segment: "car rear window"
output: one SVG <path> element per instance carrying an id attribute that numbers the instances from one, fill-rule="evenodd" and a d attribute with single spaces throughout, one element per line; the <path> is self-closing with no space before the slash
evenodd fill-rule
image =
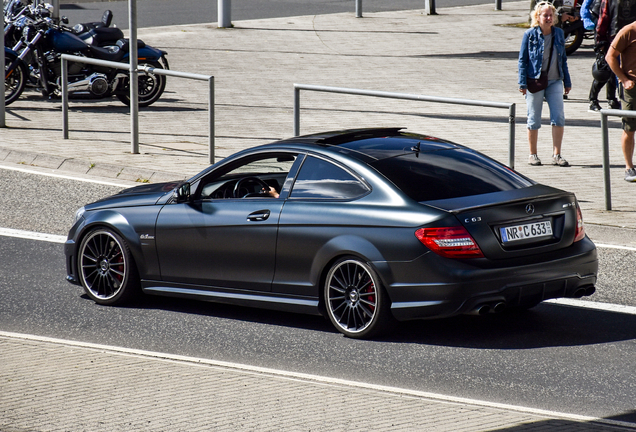
<path id="1" fill-rule="evenodd" d="M 479 153 L 465 149 L 451 149 L 422 153 L 415 152 L 380 160 L 370 164 L 403 191 L 407 195 L 418 202 L 462 197 L 516 189 L 531 186 L 533 182 L 503 165 Z"/>

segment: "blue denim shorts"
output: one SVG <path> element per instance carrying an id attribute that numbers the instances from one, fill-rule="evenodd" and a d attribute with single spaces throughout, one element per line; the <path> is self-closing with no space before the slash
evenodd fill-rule
<path id="1" fill-rule="evenodd" d="M 541 126 L 541 116 L 543 105 L 543 99 L 547 101 L 550 112 L 550 125 L 564 127 L 565 121 L 563 95 L 563 81 L 559 79 L 556 80 L 550 80 L 546 89 L 535 93 L 526 92 L 527 114 L 527 128 L 531 130 L 538 130 Z"/>

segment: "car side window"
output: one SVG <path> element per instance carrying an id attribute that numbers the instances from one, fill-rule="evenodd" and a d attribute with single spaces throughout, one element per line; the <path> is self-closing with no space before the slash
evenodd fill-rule
<path id="1" fill-rule="evenodd" d="M 296 179 L 290 195 L 292 199 L 304 198 L 319 199 L 353 199 L 362 196 L 368 192 L 369 188 L 361 181 L 344 169 L 328 161 L 314 157 L 308 156 L 301 167 Z"/>

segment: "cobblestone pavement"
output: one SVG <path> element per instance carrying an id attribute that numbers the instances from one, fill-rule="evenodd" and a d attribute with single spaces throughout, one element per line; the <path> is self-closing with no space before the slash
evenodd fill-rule
<path id="1" fill-rule="evenodd" d="M 589 41 L 568 60 L 574 86 L 566 105 L 567 124 L 563 152 L 572 167 L 531 167 L 526 164 L 525 102 L 516 89 L 517 56 L 523 29 L 516 25 L 528 19 L 526 2 L 505 3 L 501 12 L 488 5 L 438 9 L 436 16 L 426 16 L 423 10 L 371 13 L 358 20 L 353 13 L 234 22 L 233 29 L 217 29 L 214 24 L 139 29 L 139 37 L 149 44 L 167 51 L 172 70 L 215 76 L 215 160 L 244 148 L 293 135 L 293 83 L 297 83 L 512 103 L 517 103 L 515 168 L 537 181 L 576 192 L 588 226 L 636 228 L 634 196 L 636 185 L 623 181 L 619 120 L 610 120 L 610 144 L 612 211 L 605 210 L 599 115 L 586 112 L 593 56 Z M 485 431 L 605 431 L 622 429 L 583 418 L 442 399 L 423 394 L 238 367 L 197 359 L 185 359 L 0 334 L 0 431 L 110 431 L 279 430 L 306 431 L 370 430 Z M 70 105 L 70 139 L 63 140 L 61 101 L 44 101 L 32 90 L 6 109 L 7 128 L 0 129 L 0 164 L 8 166 L 31 165 L 52 171 L 145 182 L 187 178 L 208 166 L 207 84 L 201 82 L 170 78 L 163 99 L 140 112 L 140 154 L 131 154 L 129 110 L 116 100 L 99 101 L 73 100 Z M 367 126 L 399 126 L 462 143 L 508 163 L 508 110 L 308 92 L 301 92 L 301 133 Z M 548 161 L 551 150 L 549 125 L 540 131 L 539 156 Z"/>

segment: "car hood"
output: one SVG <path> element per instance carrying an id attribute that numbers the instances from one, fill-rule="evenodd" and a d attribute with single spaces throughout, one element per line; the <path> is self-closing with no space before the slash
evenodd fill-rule
<path id="1" fill-rule="evenodd" d="M 183 181 L 174 181 L 171 182 L 147 184 L 125 189 L 114 195 L 107 197 L 85 206 L 86 210 L 92 210 L 100 208 L 140 206 L 156 204 L 160 199 L 170 193 L 185 182 Z"/>

